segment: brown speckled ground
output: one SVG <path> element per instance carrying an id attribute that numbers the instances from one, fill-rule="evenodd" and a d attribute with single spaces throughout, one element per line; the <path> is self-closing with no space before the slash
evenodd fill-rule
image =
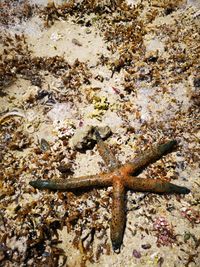
<path id="1" fill-rule="evenodd" d="M 200 7 L 198 1 L 157 1 L 128 1 L 136 6 L 127 6 L 125 1 L 78 1 L 79 4 L 47 5 L 46 1 L 32 1 L 32 6 L 26 1 L 1 1 L 0 86 L 0 225 L 0 266 L 154 266 L 171 267 L 186 266 L 190 267 L 199 266 L 200 240 L 199 147 L 200 133 L 199 129 L 200 81 L 199 13 Z M 176 139 L 180 145 L 175 151 L 150 166 L 143 172 L 142 176 L 168 180 L 191 189 L 191 193 L 184 196 L 161 196 L 150 194 L 127 192 L 127 222 L 121 254 L 112 253 L 109 235 L 110 208 L 112 192 L 112 188 L 80 192 L 55 192 L 34 190 L 28 182 L 38 178 L 51 179 L 57 177 L 77 176 L 97 173 L 105 168 L 95 146 L 83 146 L 83 150 L 79 151 L 71 145 L 74 136 L 90 125 L 109 126 L 113 133 L 106 141 L 121 162 L 128 160 L 155 143 L 165 140 Z M 65 166 L 66 174 L 62 174 L 60 166 Z M 45 146 L 40 144 L 42 138 L 48 142 Z"/>

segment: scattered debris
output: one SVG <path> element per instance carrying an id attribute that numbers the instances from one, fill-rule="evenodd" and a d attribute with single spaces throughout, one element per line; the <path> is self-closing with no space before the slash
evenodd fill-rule
<path id="1" fill-rule="evenodd" d="M 157 241 L 157 245 L 158 247 L 163 246 L 171 246 L 174 242 L 175 244 L 176 239 L 176 235 L 175 235 L 173 227 L 169 225 L 169 224 L 165 218 L 164 217 L 160 217 L 155 220 L 153 224 L 153 228 L 156 232 Z"/>
<path id="2" fill-rule="evenodd" d="M 0 4 L 1 13 L 0 22 L 1 31 L 0 80 L 0 190 L 0 265 L 51 266 L 87 266 L 122 265 L 154 266 L 174 265 L 187 266 L 198 264 L 199 260 L 198 248 L 200 243 L 198 234 L 199 220 L 199 120 L 199 29 L 199 1 L 152 1 L 151 6 L 148 1 L 119 0 L 115 1 L 46 1 L 36 0 L 8 1 L 2 0 Z M 133 234 L 124 237 L 125 242 L 120 255 L 109 256 L 112 250 L 109 240 L 110 213 L 112 192 L 110 188 L 106 189 L 78 192 L 40 192 L 27 184 L 32 180 L 39 179 L 51 180 L 56 178 L 67 180 L 69 175 L 79 176 L 100 172 L 103 167 L 100 157 L 94 146 L 96 141 L 91 128 L 103 125 L 105 132 L 101 134 L 121 162 L 125 162 L 146 150 L 159 140 L 164 141 L 174 139 L 178 141 L 178 146 L 175 151 L 151 166 L 141 174 L 146 178 L 152 179 L 156 177 L 176 184 L 176 179 L 180 180 L 182 185 L 190 188 L 192 193 L 184 197 L 176 195 L 162 197 L 151 194 L 139 199 L 137 193 L 132 191 L 127 193 L 128 215 L 127 227 Z M 42 144 L 42 151 L 40 145 L 42 138 L 47 141 Z M 133 210 L 133 204 L 138 207 Z"/>

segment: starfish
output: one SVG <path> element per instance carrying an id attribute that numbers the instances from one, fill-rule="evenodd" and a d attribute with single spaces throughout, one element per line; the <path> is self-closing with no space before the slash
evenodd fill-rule
<path id="1" fill-rule="evenodd" d="M 112 216 L 110 228 L 110 234 L 112 245 L 114 252 L 119 252 L 122 244 L 126 221 L 125 194 L 128 189 L 141 192 L 149 192 L 161 194 L 164 193 L 170 194 L 174 193 L 183 194 L 187 194 L 191 191 L 188 188 L 176 185 L 169 182 L 158 179 L 137 178 L 136 175 L 148 165 L 159 159 L 164 155 L 172 151 L 173 147 L 178 143 L 174 140 L 161 144 L 159 144 L 146 151 L 131 161 L 124 164 L 120 164 L 108 147 L 102 139 L 98 131 L 94 129 L 97 141 L 97 148 L 101 156 L 108 167 L 109 171 L 94 175 L 85 176 L 74 178 L 69 178 L 65 180 L 58 179 L 44 180 L 39 179 L 35 181 L 31 181 L 29 185 L 39 189 L 62 190 L 68 190 L 98 187 L 106 187 L 113 186 L 112 197 Z"/>

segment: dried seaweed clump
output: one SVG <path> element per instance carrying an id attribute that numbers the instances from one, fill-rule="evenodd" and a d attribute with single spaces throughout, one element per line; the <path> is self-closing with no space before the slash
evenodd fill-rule
<path id="1" fill-rule="evenodd" d="M 70 65 L 69 69 L 62 75 L 62 80 L 65 87 L 69 89 L 78 89 L 82 86 L 80 85 L 86 85 L 90 84 L 90 79 L 92 76 L 92 75 L 89 70 L 86 63 L 84 63 L 80 62 L 77 58 L 73 64 L 74 65 Z"/>
<path id="2" fill-rule="evenodd" d="M 106 14 L 110 14 L 116 10 L 116 9 L 121 7 L 122 3 L 127 6 L 126 1 L 116 0 L 117 1 L 107 0 L 102 1 L 84 0 L 79 2 L 72 0 L 73 1 L 68 1 L 68 2 L 61 5 L 58 5 L 53 2 L 48 4 L 47 6 L 40 11 L 40 16 L 44 19 L 46 27 L 47 26 L 48 27 L 54 24 L 54 22 L 60 18 L 65 19 L 70 15 L 74 15 L 80 18 L 81 19 L 79 22 L 80 24 L 83 20 L 82 19 L 85 15 L 88 15 L 92 13 L 100 15 Z"/>
<path id="3" fill-rule="evenodd" d="M 16 78 L 16 75 L 22 75 L 23 78 L 28 79 L 35 85 L 41 86 L 41 79 L 40 70 L 48 71 L 56 76 L 60 75 L 62 71 L 68 69 L 69 65 L 62 57 L 56 56 L 47 58 L 43 57 L 32 57 L 27 44 L 26 39 L 24 35 L 19 35 L 15 34 L 14 36 L 9 35 L 4 37 L 3 42 L 4 47 L 3 55 L 1 55 L 0 71 L 1 85 L 5 87 L 8 82 L 6 77 Z"/>
<path id="4" fill-rule="evenodd" d="M 1 124 L 0 143 L 0 149 L 1 147 L 0 156 L 0 161 L 3 160 L 3 156 L 5 156 L 8 151 L 12 151 L 16 150 L 21 151 L 25 148 L 27 148 L 31 143 L 31 138 L 26 134 L 19 128 L 19 127 L 21 123 L 19 118 L 16 122 L 16 120 L 8 120 L 10 121 L 4 123 L 3 125 Z"/>
<path id="5" fill-rule="evenodd" d="M 3 46 L 4 47 L 3 52 L 0 56 L 0 88 L 6 87 L 12 83 L 16 77 L 16 72 L 19 72 L 24 61 L 26 62 L 27 54 L 27 48 L 24 35 L 18 36 L 20 35 L 15 34 L 15 36 L 12 36 L 8 34 L 1 39 L 1 42 Z M 16 71 L 16 67 L 18 67 L 17 69 Z"/>
<path id="6" fill-rule="evenodd" d="M 32 84 L 41 87 L 43 80 L 42 76 L 41 71 L 46 71 L 53 75 L 57 78 L 60 77 L 63 82 L 64 86 L 68 89 L 79 89 L 81 85 L 86 84 L 86 85 L 90 84 L 90 79 L 92 75 L 89 70 L 86 63 L 83 63 L 77 60 L 71 65 L 62 57 L 58 56 L 50 57 L 32 57 L 27 45 L 26 40 L 24 35 L 16 35 L 14 36 L 8 36 L 4 37 L 3 42 L 4 47 L 3 55 L 1 55 L 0 72 L 0 86 L 3 90 L 7 86 L 11 84 L 17 77 L 19 75 L 25 79 L 30 80 Z"/>
<path id="7" fill-rule="evenodd" d="M 199 24 L 195 22 L 196 18 L 193 16 L 191 24 L 191 15 L 189 11 L 187 14 L 180 12 L 185 1 L 178 1 L 178 3 L 172 3 L 172 1 L 165 1 L 165 3 L 159 4 L 153 3 L 147 7 L 143 4 L 132 6 L 121 5 L 121 9 L 116 9 L 111 18 L 107 15 L 100 19 L 99 25 L 106 40 L 110 42 L 108 46 L 112 53 L 116 53 L 119 57 L 114 61 L 109 61 L 108 66 L 112 69 L 113 73 L 118 72 L 122 69 L 125 70 L 124 81 L 124 87 L 126 91 L 130 92 L 135 89 L 135 85 L 144 82 L 150 86 L 161 86 L 165 87 L 166 83 L 166 72 L 168 83 L 180 83 L 183 79 L 188 80 L 188 76 L 195 74 L 198 68 L 198 57 L 199 51 L 198 47 L 199 39 L 196 34 L 199 30 Z M 152 35 L 152 39 L 157 38 L 163 45 L 165 52 L 160 54 L 156 51 L 149 51 L 144 41 L 147 35 Z M 151 22 L 160 16 L 166 16 L 171 14 L 175 8 L 178 12 L 177 16 L 181 23 L 177 24 L 175 19 L 171 24 L 163 23 L 155 25 Z"/>
<path id="8" fill-rule="evenodd" d="M 1 1 L 0 4 L 1 15 L 0 16 L 0 24 L 8 26 L 13 24 L 20 23 L 22 20 L 30 18 L 33 14 L 36 6 L 29 3 L 29 1 L 25 0 L 20 1 L 14 0 L 12 1 Z"/>

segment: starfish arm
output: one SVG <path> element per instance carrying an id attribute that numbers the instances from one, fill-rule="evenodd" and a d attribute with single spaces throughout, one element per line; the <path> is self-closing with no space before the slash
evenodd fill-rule
<path id="1" fill-rule="evenodd" d="M 113 170 L 114 169 L 118 166 L 119 166 L 119 162 L 118 161 L 112 152 L 104 142 L 101 137 L 98 131 L 95 128 L 95 133 L 97 141 L 97 148 L 100 155 L 108 167 L 109 170 Z"/>
<path id="2" fill-rule="evenodd" d="M 112 177 L 109 175 L 111 174 L 103 173 L 102 174 L 87 176 L 80 177 L 76 178 L 70 178 L 65 180 L 57 179 L 47 180 L 43 180 L 39 179 L 35 181 L 31 181 L 29 184 L 35 188 L 41 189 L 60 190 L 67 190 L 79 188 L 99 187 L 111 186 L 112 184 Z"/>
<path id="3" fill-rule="evenodd" d="M 138 178 L 130 176 L 126 176 L 128 177 L 125 177 L 125 187 L 129 189 L 131 189 L 135 191 L 147 192 L 158 193 L 170 193 L 186 194 L 190 193 L 190 190 L 188 188 L 180 186 L 158 179 L 150 179 Z"/>
<path id="4" fill-rule="evenodd" d="M 110 231 L 112 246 L 114 251 L 116 252 L 120 249 L 123 239 L 124 232 L 125 226 L 126 215 L 125 212 L 125 188 L 122 182 L 119 179 L 114 181 L 113 186 L 112 206 L 112 215 Z"/>
<path id="5" fill-rule="evenodd" d="M 124 165 L 124 167 L 126 167 L 128 171 L 127 175 L 128 174 L 133 174 L 139 171 L 144 168 L 151 163 L 155 162 L 156 161 L 162 157 L 164 155 L 170 152 L 177 143 L 175 140 L 173 140 L 166 143 L 158 145 L 149 149 L 146 151 L 141 155 L 137 157 L 130 162 Z"/>

